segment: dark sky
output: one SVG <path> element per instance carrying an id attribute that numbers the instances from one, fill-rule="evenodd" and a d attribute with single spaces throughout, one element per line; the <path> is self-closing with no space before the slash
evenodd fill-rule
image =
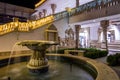
<path id="1" fill-rule="evenodd" d="M 40 1 L 41 0 L 0 0 L 0 2 L 3 2 L 16 5 L 22 6 L 34 9 L 34 5 Z"/>

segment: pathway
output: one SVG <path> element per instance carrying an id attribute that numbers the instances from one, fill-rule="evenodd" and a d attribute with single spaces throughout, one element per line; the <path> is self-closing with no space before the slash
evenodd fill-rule
<path id="1" fill-rule="evenodd" d="M 120 79 L 120 66 L 110 66 L 118 75 Z M 107 57 L 104 57 L 100 58 L 94 59 L 101 62 L 105 64 L 109 64 L 106 62 Z"/>

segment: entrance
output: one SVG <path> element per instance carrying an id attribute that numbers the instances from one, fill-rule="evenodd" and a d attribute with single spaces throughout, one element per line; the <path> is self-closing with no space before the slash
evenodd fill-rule
<path id="1" fill-rule="evenodd" d="M 87 29 L 82 29 L 84 30 L 80 31 L 79 35 L 80 47 L 84 48 L 88 47 L 87 46 L 88 32 Z"/>

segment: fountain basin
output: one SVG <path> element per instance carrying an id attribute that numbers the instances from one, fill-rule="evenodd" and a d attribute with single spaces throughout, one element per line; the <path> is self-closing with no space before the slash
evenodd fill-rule
<path id="1" fill-rule="evenodd" d="M 62 59 L 68 58 L 65 60 L 69 59 L 73 61 L 73 65 L 75 63 L 76 64 L 81 66 L 81 65 L 85 66 L 85 69 L 92 71 L 93 76 L 94 74 L 94 79 L 97 80 L 120 80 L 116 73 L 109 67 L 106 65 L 97 61 L 92 60 L 84 57 L 68 55 L 60 54 L 47 54 L 48 59 L 56 59 L 56 55 L 58 60 L 59 60 L 61 56 Z M 30 54 L 25 54 L 23 55 L 16 55 L 12 56 L 11 63 L 13 63 L 14 59 L 17 58 L 21 59 L 20 60 L 19 62 L 27 61 L 28 59 L 29 57 L 30 59 Z M 7 57 L 0 57 L 0 64 L 1 68 L 7 65 L 7 62 L 9 58 L 9 56 L 5 56 Z M 14 63 L 18 63 L 16 62 L 14 62 Z M 77 78 L 76 80 L 78 80 Z"/>
<path id="2" fill-rule="evenodd" d="M 30 73 L 26 66 L 25 67 L 26 63 L 25 59 L 26 57 L 27 62 L 30 57 L 30 55 L 27 56 L 25 57 L 26 56 L 22 57 L 24 56 L 19 57 L 21 56 L 17 57 L 12 57 L 11 61 L 12 60 L 21 60 L 20 63 L 16 62 L 15 63 L 17 64 L 11 64 L 9 67 L 7 76 L 10 76 L 12 80 L 23 80 L 23 78 L 27 80 L 49 80 L 47 79 L 56 80 L 68 80 L 66 79 L 73 80 L 86 80 L 91 79 L 89 80 L 94 80 L 94 78 L 86 71 L 79 66 L 73 63 L 72 64 L 72 71 L 70 71 L 70 63 L 67 58 L 68 57 L 59 56 L 55 56 L 51 55 L 53 56 L 47 55 L 46 57 L 48 58 L 49 62 L 49 68 L 48 72 L 40 74 L 36 74 Z M 2 73 L 1 70 L 5 70 L 3 66 L 0 70 L 1 74 L 0 72 L 0 79 L 2 79 L 5 77 L 3 76 L 2 75 L 3 71 Z M 12 68 L 11 67 L 12 65 L 16 66 Z M 51 63 L 51 59 L 53 62 L 55 63 Z M 24 61 L 24 65 L 23 63 Z"/>

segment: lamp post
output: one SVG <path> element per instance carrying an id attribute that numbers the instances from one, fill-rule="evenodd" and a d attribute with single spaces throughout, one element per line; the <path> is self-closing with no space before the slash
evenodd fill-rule
<path id="1" fill-rule="evenodd" d="M 19 34 L 18 30 L 19 26 L 19 18 L 13 18 L 13 20 L 15 28 L 17 40 L 19 40 Z"/>
<path id="2" fill-rule="evenodd" d="M 67 7 L 65 8 L 67 12 L 67 13 L 68 25 L 69 23 L 69 15 L 70 17 L 71 8 Z"/>

